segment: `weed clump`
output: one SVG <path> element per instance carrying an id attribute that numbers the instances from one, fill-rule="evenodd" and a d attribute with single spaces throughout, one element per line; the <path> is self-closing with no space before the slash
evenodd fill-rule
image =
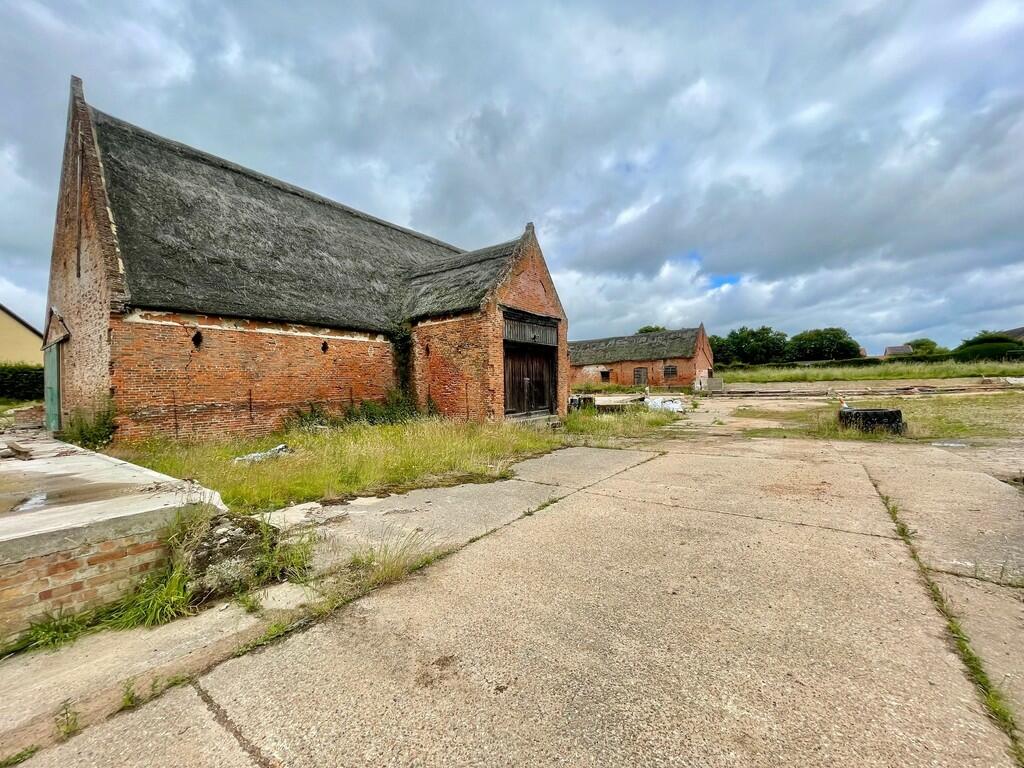
<path id="1" fill-rule="evenodd" d="M 93 409 L 84 409 L 76 410 L 70 417 L 59 434 L 61 440 L 92 450 L 98 450 L 107 446 L 112 440 L 116 427 L 114 406 L 110 400 Z"/>

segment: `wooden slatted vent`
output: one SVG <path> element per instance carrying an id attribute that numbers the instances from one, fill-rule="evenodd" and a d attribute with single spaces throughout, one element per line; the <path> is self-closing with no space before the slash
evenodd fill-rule
<path id="1" fill-rule="evenodd" d="M 512 342 L 539 344 L 549 346 L 558 346 L 558 338 L 557 321 L 547 319 L 534 316 L 528 316 L 506 312 L 504 318 L 504 340 Z"/>

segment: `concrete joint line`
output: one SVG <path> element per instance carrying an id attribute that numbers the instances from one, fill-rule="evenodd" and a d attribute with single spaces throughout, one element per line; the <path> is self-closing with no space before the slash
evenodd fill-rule
<path id="1" fill-rule="evenodd" d="M 962 579 L 967 579 L 980 582 L 994 586 L 1010 589 L 1024 590 L 1024 583 L 1009 583 L 986 577 L 977 575 L 963 573 L 946 569 L 934 568 L 929 566 L 929 570 L 934 573 L 945 575 Z"/>
<path id="2" fill-rule="evenodd" d="M 864 468 L 883 507 L 891 519 L 911 559 L 913 565 L 935 611 L 945 623 L 946 635 L 952 646 L 953 653 L 960 659 L 963 673 L 981 700 L 981 705 L 994 725 L 1005 734 L 1009 742 L 1009 754 L 1020 767 L 1024 768 L 1024 743 L 1013 712 L 998 686 L 993 684 L 981 657 L 974 649 L 970 639 L 960 624 L 960 618 L 953 609 L 948 600 L 932 577 L 933 570 L 923 560 L 913 540 L 913 535 L 899 515 L 899 506 L 887 495 L 882 493 L 878 484 L 865 466 Z"/>
<path id="3" fill-rule="evenodd" d="M 230 718 L 227 713 L 198 682 L 194 681 L 192 686 L 213 716 L 216 722 L 228 732 L 236 741 L 245 753 L 261 768 L 280 768 L 281 763 L 269 757 L 246 737 L 242 733 L 239 727 Z"/>

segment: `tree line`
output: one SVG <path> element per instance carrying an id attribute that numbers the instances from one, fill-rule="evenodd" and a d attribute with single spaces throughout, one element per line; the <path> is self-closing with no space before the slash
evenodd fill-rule
<path id="1" fill-rule="evenodd" d="M 860 356 L 860 346 L 845 329 L 836 327 L 806 330 L 789 337 L 785 332 L 766 326 L 754 328 L 744 326 L 729 332 L 726 336 L 710 335 L 709 339 L 717 366 L 738 363 L 753 365 L 773 363 L 847 359 Z"/>

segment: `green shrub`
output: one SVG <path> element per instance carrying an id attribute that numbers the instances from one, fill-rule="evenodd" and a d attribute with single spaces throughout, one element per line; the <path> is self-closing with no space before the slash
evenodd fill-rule
<path id="1" fill-rule="evenodd" d="M 960 351 L 972 346 L 987 344 L 1001 343 L 1020 344 L 1020 341 L 1011 336 L 999 332 L 985 331 L 981 331 L 975 337 L 963 341 L 956 351 Z"/>
<path id="2" fill-rule="evenodd" d="M 20 363 L 0 363 L 0 398 L 22 401 L 41 400 L 44 394 L 44 375 L 42 366 Z"/>
<path id="3" fill-rule="evenodd" d="M 962 361 L 987 360 L 1001 360 L 1018 350 L 1024 349 L 1024 345 L 1017 342 L 998 342 L 976 343 L 961 347 L 953 353 L 953 358 Z"/>
<path id="4" fill-rule="evenodd" d="M 112 403 L 107 402 L 92 410 L 78 410 L 73 413 L 59 434 L 60 439 L 65 441 L 88 449 L 97 450 L 107 446 L 111 441 L 116 428 L 115 419 L 115 410 Z"/>

